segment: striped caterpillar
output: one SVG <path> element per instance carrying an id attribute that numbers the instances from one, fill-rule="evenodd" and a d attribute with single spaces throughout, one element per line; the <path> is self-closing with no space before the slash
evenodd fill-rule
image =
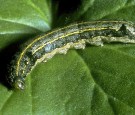
<path id="1" fill-rule="evenodd" d="M 88 44 L 99 46 L 103 46 L 104 41 L 108 43 L 112 42 L 131 43 L 135 43 L 135 27 L 133 23 L 132 22 L 122 21 L 93 21 L 91 22 L 84 22 L 71 24 L 62 28 L 59 28 L 48 32 L 43 35 L 39 36 L 29 43 L 23 50 L 16 54 L 15 59 L 11 61 L 11 66 L 9 69 L 9 75 L 7 78 L 11 86 L 17 89 L 24 89 L 24 85 L 25 79 L 26 77 L 37 64 L 41 62 L 45 62 L 49 59 L 51 59 L 54 55 L 58 53 L 62 54 L 66 54 L 67 50 L 70 48 L 80 49 L 84 49 L 87 42 Z"/>

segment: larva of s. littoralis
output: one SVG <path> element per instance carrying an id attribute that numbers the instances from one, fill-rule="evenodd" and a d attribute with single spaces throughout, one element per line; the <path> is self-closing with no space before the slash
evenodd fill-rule
<path id="1" fill-rule="evenodd" d="M 12 87 L 19 89 L 24 89 L 24 84 L 26 76 L 30 73 L 33 68 L 40 62 L 45 62 L 56 54 L 58 53 L 62 54 L 66 54 L 67 50 L 70 48 L 80 49 L 84 49 L 85 48 L 85 44 L 88 43 L 92 45 L 101 46 L 103 46 L 104 41 L 105 42 L 109 43 L 110 42 L 133 43 L 135 43 L 135 27 L 133 23 L 132 22 L 122 21 L 94 21 L 92 22 L 86 22 L 76 23 L 66 26 L 62 28 L 56 29 L 36 38 L 25 47 L 21 52 L 16 54 L 15 59 L 11 61 L 11 65 L 9 69 L 9 75 L 7 78 Z"/>

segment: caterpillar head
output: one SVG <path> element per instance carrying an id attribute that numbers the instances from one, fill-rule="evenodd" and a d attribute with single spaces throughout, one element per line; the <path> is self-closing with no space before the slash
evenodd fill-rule
<path id="1" fill-rule="evenodd" d="M 23 79 L 18 77 L 18 78 L 14 80 L 13 84 L 12 84 L 15 89 L 18 89 L 23 90 L 25 88 L 24 85 L 24 80 Z"/>

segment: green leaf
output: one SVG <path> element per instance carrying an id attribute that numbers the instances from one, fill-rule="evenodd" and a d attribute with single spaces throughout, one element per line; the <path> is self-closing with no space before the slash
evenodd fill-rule
<path id="1" fill-rule="evenodd" d="M 0 114 L 3 115 L 40 115 L 80 115 L 129 115 L 134 115 L 135 113 L 135 50 L 135 44 L 106 44 L 102 47 L 97 47 L 88 45 L 84 50 L 71 50 L 65 55 L 57 55 L 47 62 L 38 64 L 30 74 L 26 77 L 26 87 L 24 91 L 13 90 L 9 90 L 4 81 L 5 77 L 2 73 L 7 71 L 3 69 L 10 60 L 8 56 L 17 51 L 14 45 L 18 46 L 28 39 L 36 35 L 56 27 L 65 25 L 65 24 L 79 20 L 81 21 L 100 20 L 122 20 L 135 21 L 134 13 L 135 11 L 135 0 L 124 1 L 126 0 L 84 0 L 78 1 L 74 4 L 72 0 L 65 1 L 59 0 L 55 1 L 43 0 L 6 0 L 7 1 L 1 0 L 0 9 L 0 58 L 1 62 L 0 66 L 1 70 L 0 75 Z"/>

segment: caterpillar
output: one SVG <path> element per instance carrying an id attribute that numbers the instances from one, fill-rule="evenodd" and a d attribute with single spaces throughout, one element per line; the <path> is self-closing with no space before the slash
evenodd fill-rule
<path id="1" fill-rule="evenodd" d="M 75 23 L 69 25 L 62 28 L 55 29 L 35 38 L 35 39 L 26 45 L 19 53 L 15 54 L 15 59 L 12 60 L 8 72 L 9 73 L 7 79 L 11 86 L 16 89 L 21 89 L 21 90 L 25 88 L 25 81 L 26 77 L 33 69 L 37 64 L 38 63 L 43 62 L 47 62 L 49 58 L 50 59 L 56 54 L 60 53 L 61 54 L 66 54 L 67 50 L 70 48 L 80 49 L 84 49 L 86 44 L 87 43 L 93 45 L 99 46 L 103 46 L 103 43 L 117 42 L 126 43 L 135 43 L 135 27 L 134 23 L 126 21 L 93 21 L 89 22 L 85 22 Z"/>

